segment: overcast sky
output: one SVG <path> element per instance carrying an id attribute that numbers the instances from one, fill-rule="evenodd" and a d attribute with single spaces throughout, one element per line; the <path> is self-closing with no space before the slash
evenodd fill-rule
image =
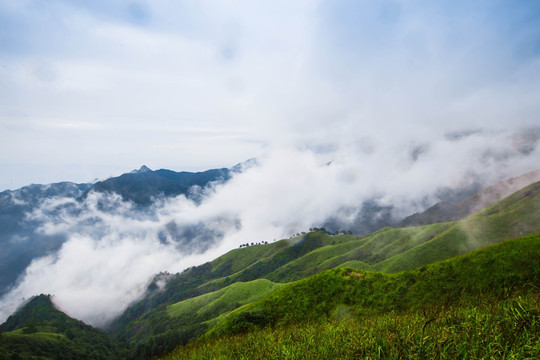
<path id="1" fill-rule="evenodd" d="M 144 164 L 153 169 L 196 170 L 231 166 L 257 156 L 257 165 L 208 191 L 199 205 L 184 197 L 162 199 L 154 203 L 145 217 L 114 195 L 93 194 L 81 202 L 62 198 L 46 199 L 25 216 L 39 224 L 35 232 L 67 237 L 59 251 L 34 260 L 13 288 L 0 301 L 0 322 L 28 297 L 40 293 L 56 294 L 56 302 L 71 315 L 97 325 L 104 325 L 142 294 L 148 282 L 157 271 L 176 271 L 208 261 L 246 242 L 278 240 L 335 218 L 347 226 L 354 223 L 366 200 L 390 207 L 397 219 L 433 205 L 446 190 L 459 190 L 472 184 L 488 185 L 501 178 L 540 168 L 540 1 L 465 1 L 222 1 L 0 0 L 0 190 L 65 180 L 86 182 L 130 171 Z M 176 229 L 205 229 L 209 238 L 206 244 L 195 238 L 192 243 L 209 249 L 179 248 L 175 242 L 164 244 L 159 235 L 172 223 Z M 108 212 L 97 206 L 100 200 L 112 204 Z M 78 211 L 64 212 L 67 203 Z"/>
<path id="2" fill-rule="evenodd" d="M 195 170 L 224 167 L 286 147 L 311 150 L 320 153 L 362 142 L 361 147 L 383 138 L 389 143 L 421 142 L 450 132 L 528 130 L 540 125 L 540 3 L 535 1 L 218 1 L 0 0 L 0 189 L 14 189 L 30 183 L 45 183 L 66 180 L 85 182 L 126 172 L 145 164 L 154 169 Z"/>

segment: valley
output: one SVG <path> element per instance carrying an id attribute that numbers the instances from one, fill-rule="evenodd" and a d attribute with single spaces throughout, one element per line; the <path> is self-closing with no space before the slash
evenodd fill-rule
<path id="1" fill-rule="evenodd" d="M 317 229 L 278 241 L 248 244 L 201 265 L 195 266 L 176 274 L 161 273 L 154 278 L 142 299 L 133 304 L 106 328 L 107 335 L 68 317 L 54 308 L 50 296 L 39 295 L 2 325 L 3 335 L 0 347 L 3 354 L 43 354 L 44 358 L 52 358 L 55 352 L 75 351 L 80 358 L 124 358 L 143 359 L 172 352 L 166 359 L 231 357 L 259 358 L 263 352 L 274 358 L 339 358 L 383 356 L 387 358 L 418 357 L 455 357 L 467 351 L 462 345 L 466 336 L 476 339 L 474 350 L 477 357 L 509 355 L 532 356 L 538 353 L 538 325 L 540 270 L 537 260 L 540 254 L 540 182 L 535 182 L 460 220 L 402 228 L 385 227 L 368 235 L 333 234 Z M 77 342 L 73 343 L 73 328 L 78 329 Z M 87 340 L 85 336 L 92 336 L 98 340 Z M 483 333 L 474 332 L 481 325 Z"/>

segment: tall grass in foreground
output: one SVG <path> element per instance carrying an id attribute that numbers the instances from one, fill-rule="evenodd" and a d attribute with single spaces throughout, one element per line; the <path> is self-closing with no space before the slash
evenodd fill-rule
<path id="1" fill-rule="evenodd" d="M 464 304 L 429 312 L 390 313 L 356 318 L 347 313 L 347 308 L 339 309 L 334 320 L 322 323 L 296 324 L 292 326 L 260 329 L 241 335 L 229 335 L 217 338 L 202 339 L 186 346 L 177 348 L 174 352 L 162 358 L 167 360 L 178 359 L 540 359 L 540 325 L 539 318 L 540 292 L 534 291 L 501 301 L 486 301 L 482 304 Z"/>

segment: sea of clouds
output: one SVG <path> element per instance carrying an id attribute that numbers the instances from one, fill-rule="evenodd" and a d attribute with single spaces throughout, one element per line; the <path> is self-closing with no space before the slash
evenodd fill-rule
<path id="1" fill-rule="evenodd" d="M 46 199 L 25 217 L 40 225 L 34 231 L 48 236 L 61 235 L 68 239 L 59 250 L 32 261 L 18 281 L 1 300 L 1 314 L 4 319 L 29 297 L 41 293 L 54 294 L 54 300 L 58 307 L 70 315 L 97 326 L 105 326 L 142 295 L 154 275 L 162 271 L 175 272 L 209 261 L 241 244 L 285 238 L 314 226 L 321 226 L 329 219 L 337 220 L 345 229 L 352 228 L 366 200 L 390 209 L 391 217 L 398 220 L 439 201 L 441 192 L 463 189 L 477 184 L 488 185 L 504 177 L 513 176 L 535 169 L 540 157 L 538 145 L 540 129 L 531 128 L 519 131 L 491 132 L 476 130 L 441 134 L 419 142 L 412 141 L 400 142 L 386 137 L 367 137 L 350 143 L 326 142 L 325 146 L 295 146 L 275 148 L 237 173 L 226 183 L 217 183 L 205 189 L 197 189 L 199 202 L 182 195 L 172 198 L 157 198 L 151 206 L 142 208 L 115 195 L 91 192 L 85 201 L 56 197 Z"/>

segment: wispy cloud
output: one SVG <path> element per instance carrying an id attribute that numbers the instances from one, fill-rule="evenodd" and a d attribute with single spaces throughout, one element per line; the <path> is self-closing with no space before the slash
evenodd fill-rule
<path id="1" fill-rule="evenodd" d="M 42 206 L 42 231 L 68 233 L 70 239 L 58 253 L 33 262 L 19 285 L 3 300 L 5 314 L 23 298 L 41 291 L 57 294 L 58 301 L 72 314 L 100 325 L 141 294 L 151 274 L 163 270 L 175 271 L 206 260 L 253 239 L 270 240 L 299 232 L 337 215 L 345 225 L 351 222 L 364 200 L 373 199 L 382 205 L 392 205 L 395 217 L 436 202 L 438 189 L 462 187 L 475 182 L 487 183 L 539 167 L 538 124 L 540 89 L 540 6 L 537 2 L 471 1 L 311 1 L 167 2 L 145 1 L 42 2 L 29 0 L 24 2 L 0 2 L 0 127 L 0 169 L 5 188 L 32 182 L 89 179 L 106 174 L 92 174 L 88 169 L 102 166 L 108 174 L 120 174 L 144 163 L 152 168 L 199 169 L 232 165 L 257 156 L 261 165 L 238 176 L 197 205 L 181 198 L 158 204 L 150 215 L 135 214 L 128 204 L 118 203 L 118 212 L 108 213 L 85 203 L 78 213 L 55 217 Z M 177 244 L 196 230 L 207 235 L 211 245 L 195 254 Z M 97 233 L 91 222 L 98 221 L 108 233 Z M 98 293 L 106 296 L 100 309 Z M 64 171 L 65 164 L 79 164 Z"/>
<path id="2" fill-rule="evenodd" d="M 317 148 L 280 147 L 272 149 L 257 160 L 257 164 L 236 175 L 226 184 L 217 185 L 203 193 L 201 203 L 196 203 L 184 197 L 157 199 L 149 209 L 141 209 L 115 195 L 93 193 L 83 202 L 60 198 L 47 199 L 31 213 L 27 214 L 29 220 L 41 225 L 34 230 L 49 236 L 61 235 L 67 239 L 59 251 L 33 261 L 14 288 L 0 300 L 0 315 L 5 318 L 26 298 L 41 292 L 55 294 L 58 305 L 69 314 L 95 325 L 102 326 L 119 314 L 133 301 L 142 295 L 152 276 L 161 271 L 175 272 L 210 260 L 243 243 L 284 238 L 315 226 L 321 226 L 330 219 L 340 224 L 343 229 L 353 228 L 366 202 L 391 209 L 388 215 L 398 219 L 438 202 L 440 191 L 459 190 L 477 183 L 487 185 L 505 176 L 516 175 L 538 166 L 540 130 L 536 128 L 523 132 L 461 131 L 462 136 L 442 135 L 417 142 L 410 140 L 398 142 L 393 138 L 366 138 L 350 143 L 338 143 L 321 151 Z"/>
<path id="3" fill-rule="evenodd" d="M 48 4 L 28 0 L 17 5 L 0 3 L 3 49 L 0 90 L 1 117 L 19 120 L 44 118 L 61 119 L 84 140 L 84 147 L 77 142 L 41 142 L 41 136 L 56 137 L 65 127 L 53 127 L 41 133 L 8 130 L 2 134 L 0 165 L 17 161 L 25 165 L 77 163 L 89 166 L 98 162 L 124 171 L 126 162 L 135 167 L 143 162 L 153 167 L 230 165 L 263 154 L 268 148 L 260 143 L 278 146 L 302 143 L 312 147 L 329 137 L 335 142 L 339 139 L 383 134 L 398 138 L 459 130 L 470 127 L 503 129 L 534 126 L 537 122 L 540 75 L 536 40 L 540 32 L 538 6 L 533 1 L 517 6 L 512 2 L 427 2 L 312 1 L 288 2 L 187 3 L 139 2 L 98 2 L 92 5 L 64 0 Z M 247 142 L 241 137 L 223 135 L 209 139 L 201 152 L 170 152 L 178 143 L 170 132 L 183 132 L 182 142 L 194 148 L 202 133 L 193 129 L 244 129 L 255 142 Z M 108 131 L 88 133 L 89 123 Z M 127 148 L 130 153 L 111 159 L 110 153 L 120 153 Z M 22 147 L 27 140 L 40 144 L 35 147 Z M 126 136 L 114 137 L 121 130 Z"/>

